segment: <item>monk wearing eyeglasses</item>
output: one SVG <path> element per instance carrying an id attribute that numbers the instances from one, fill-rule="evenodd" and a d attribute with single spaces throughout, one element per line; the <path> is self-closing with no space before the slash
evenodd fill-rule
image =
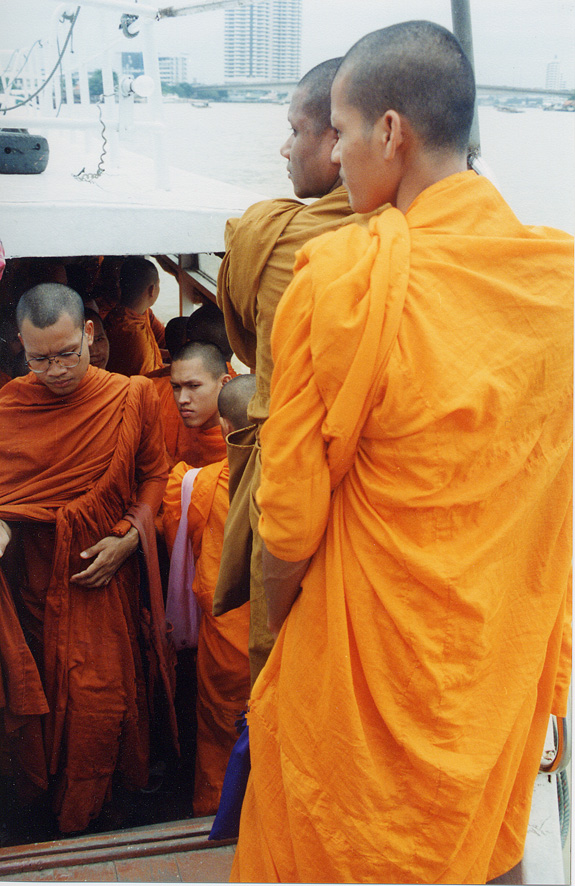
<path id="1" fill-rule="evenodd" d="M 143 377 L 128 378 L 90 366 L 90 349 L 94 335 L 93 320 L 84 320 L 82 300 L 74 290 L 59 284 L 42 284 L 24 293 L 17 307 L 17 322 L 30 373 L 7 384 L 0 393 L 0 671 L 0 707 L 4 708 L 0 739 L 12 757 L 21 797 L 28 802 L 48 789 L 61 833 L 83 831 L 111 797 L 113 777 L 129 790 L 147 785 L 149 762 L 149 704 L 156 680 L 165 690 L 167 712 L 174 725 L 163 608 L 152 524 L 161 502 L 167 476 L 157 397 L 151 382 Z M 147 582 L 140 574 L 138 547 L 145 554 Z"/>

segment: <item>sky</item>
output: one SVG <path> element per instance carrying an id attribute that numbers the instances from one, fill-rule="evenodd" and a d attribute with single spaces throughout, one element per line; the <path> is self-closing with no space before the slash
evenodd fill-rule
<path id="1" fill-rule="evenodd" d="M 558 58 L 568 87 L 575 87 L 575 3 L 564 0 L 471 0 L 471 6 L 476 76 L 479 84 L 544 87 L 547 63 Z M 355 41 L 368 32 L 402 20 L 427 18 L 451 28 L 451 0 L 302 0 L 302 74 L 324 59 L 343 54 Z M 155 29 L 156 44 L 160 54 L 175 55 L 185 53 L 191 55 L 190 78 L 206 83 L 223 82 L 224 11 L 210 11 L 158 22 Z M 51 16 L 59 4 L 54 0 L 0 0 L 0 51 L 29 47 L 36 39 L 49 36 Z M 173 5 L 188 5 L 194 0 L 171 0 Z M 121 38 L 127 51 L 136 48 L 131 41 Z M 147 0 L 162 6 L 170 4 L 170 0 Z"/>

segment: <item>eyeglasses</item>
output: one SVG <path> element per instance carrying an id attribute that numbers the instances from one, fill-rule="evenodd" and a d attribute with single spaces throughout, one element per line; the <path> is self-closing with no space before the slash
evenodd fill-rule
<path id="1" fill-rule="evenodd" d="M 26 364 L 30 370 L 36 374 L 41 374 L 47 371 L 53 361 L 58 365 L 67 368 L 72 368 L 78 365 L 80 361 L 83 347 L 84 330 L 83 329 L 79 352 L 65 352 L 54 355 L 55 356 L 30 357 L 26 359 Z"/>

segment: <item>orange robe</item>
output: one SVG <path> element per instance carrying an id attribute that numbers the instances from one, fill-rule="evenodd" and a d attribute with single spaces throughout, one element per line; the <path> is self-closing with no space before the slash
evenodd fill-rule
<path id="1" fill-rule="evenodd" d="M 62 832 L 83 831 L 109 798 L 114 772 L 131 788 L 147 784 L 149 744 L 148 723 L 155 682 L 160 679 L 166 692 L 170 724 L 175 728 L 165 620 L 158 569 L 153 550 L 153 518 L 160 505 L 167 475 L 158 418 L 159 409 L 153 386 L 144 378 L 127 379 L 90 366 L 78 389 L 67 397 L 56 397 L 31 374 L 15 380 L 0 392 L 0 517 L 11 525 L 14 535 L 0 563 L 9 586 L 3 586 L 0 623 L 0 668 L 5 678 L 5 728 L 20 747 L 20 763 L 30 781 L 44 788 L 41 771 L 56 777 L 55 809 Z M 141 546 L 147 553 L 147 571 L 151 578 L 145 600 L 140 598 L 140 579 L 137 554 L 127 559 L 105 589 L 86 589 L 70 582 L 69 577 L 87 566 L 78 554 L 105 536 L 125 534 L 132 524 L 138 528 Z M 27 749 L 42 718 L 45 754 L 41 760 Z M 140 645 L 146 652 L 145 672 Z M 11 653 L 16 642 L 20 655 Z"/>
<path id="2" fill-rule="evenodd" d="M 110 344 L 110 353 L 107 369 L 111 372 L 117 372 L 127 376 L 138 374 L 144 375 L 162 367 L 163 363 L 161 352 L 152 329 L 149 308 L 144 314 L 140 314 L 125 306 L 119 304 L 107 314 L 104 321 L 105 328 Z"/>
<path id="3" fill-rule="evenodd" d="M 170 367 L 168 366 L 148 376 L 154 384 L 160 401 L 160 413 L 168 463 L 172 469 L 178 461 L 184 461 L 194 467 L 203 467 L 226 457 L 226 446 L 219 423 L 210 429 L 187 428 L 183 422 L 175 402 L 170 380 Z"/>
<path id="4" fill-rule="evenodd" d="M 218 303 L 224 314 L 227 334 L 232 348 L 241 361 L 255 371 L 256 391 L 248 407 L 249 424 L 257 423 L 256 437 L 269 412 L 270 385 L 273 367 L 270 342 L 272 326 L 277 306 L 292 277 L 296 252 L 311 238 L 361 218 L 351 210 L 345 188 L 341 186 L 310 204 L 291 199 L 278 199 L 261 201 L 248 208 L 241 218 L 230 218 L 226 224 L 225 237 L 226 252 L 218 276 Z M 253 682 L 264 665 L 273 643 L 273 637 L 267 628 L 267 613 L 261 573 L 261 541 L 258 530 L 259 509 L 255 500 L 260 476 L 259 441 L 243 473 L 245 485 L 250 480 L 249 512 L 243 517 L 250 522 L 252 534 L 249 599 L 251 603 L 250 658 Z M 224 540 L 225 550 L 222 569 L 216 592 L 216 614 L 227 611 L 236 595 L 234 579 L 237 556 L 233 535 Z M 232 499 L 231 508 L 233 515 L 242 510 L 247 497 Z M 232 463 L 232 487 L 239 482 Z"/>
<path id="5" fill-rule="evenodd" d="M 155 316 L 151 308 L 147 310 L 150 322 L 150 327 L 160 350 L 166 350 L 165 330 L 165 326 L 159 318 Z"/>
<path id="6" fill-rule="evenodd" d="M 10 381 L 11 381 L 13 377 L 1 370 L 0 371 L 0 389 Z"/>
<path id="7" fill-rule="evenodd" d="M 308 243 L 299 255 L 297 273 L 277 312 L 271 344 L 275 362 L 270 417 L 262 432 L 261 533 L 270 552 L 285 562 L 312 558 L 301 588 L 253 691 L 248 716 L 252 770 L 244 804 L 232 878 L 243 881 L 482 883 L 511 869 L 522 857 L 532 793 L 551 709 L 565 715 L 565 685 L 557 682 L 570 575 L 571 511 L 573 239 L 559 230 L 523 227 L 488 180 L 469 172 L 448 177 L 420 193 L 405 215 L 392 208 L 370 222 L 369 231 L 354 225 Z"/>
<path id="8" fill-rule="evenodd" d="M 249 602 L 218 618 L 212 616 L 212 606 L 223 541 L 223 531 L 229 505 L 228 462 L 224 460 L 201 469 L 195 480 L 188 512 L 188 532 L 192 541 L 195 563 L 193 590 L 202 612 L 199 631 L 197 657 L 197 741 L 193 808 L 196 816 L 213 814 L 217 811 L 225 772 L 231 751 L 238 737 L 235 722 L 246 705 L 250 689 L 248 650 L 249 618 Z M 189 466 L 182 462 L 171 472 L 164 500 L 163 518 L 167 544 L 171 553 L 181 514 L 181 484 Z"/>

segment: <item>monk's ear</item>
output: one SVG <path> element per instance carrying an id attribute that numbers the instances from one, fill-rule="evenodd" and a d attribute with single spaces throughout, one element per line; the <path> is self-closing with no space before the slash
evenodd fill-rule
<path id="1" fill-rule="evenodd" d="M 402 115 L 394 110 L 390 109 L 376 122 L 377 132 L 383 146 L 384 158 L 389 161 L 393 160 L 398 150 L 404 142 L 405 135 Z"/>
<path id="2" fill-rule="evenodd" d="M 85 320 L 84 330 L 88 344 L 89 346 L 93 344 L 94 336 L 94 324 L 92 320 Z"/>
<path id="3" fill-rule="evenodd" d="M 219 419 L 222 432 L 224 439 L 231 433 L 234 431 L 234 428 L 229 420 L 221 415 Z"/>
<path id="4" fill-rule="evenodd" d="M 222 387 L 233 378 L 230 374 L 226 373 L 221 378 Z"/>

